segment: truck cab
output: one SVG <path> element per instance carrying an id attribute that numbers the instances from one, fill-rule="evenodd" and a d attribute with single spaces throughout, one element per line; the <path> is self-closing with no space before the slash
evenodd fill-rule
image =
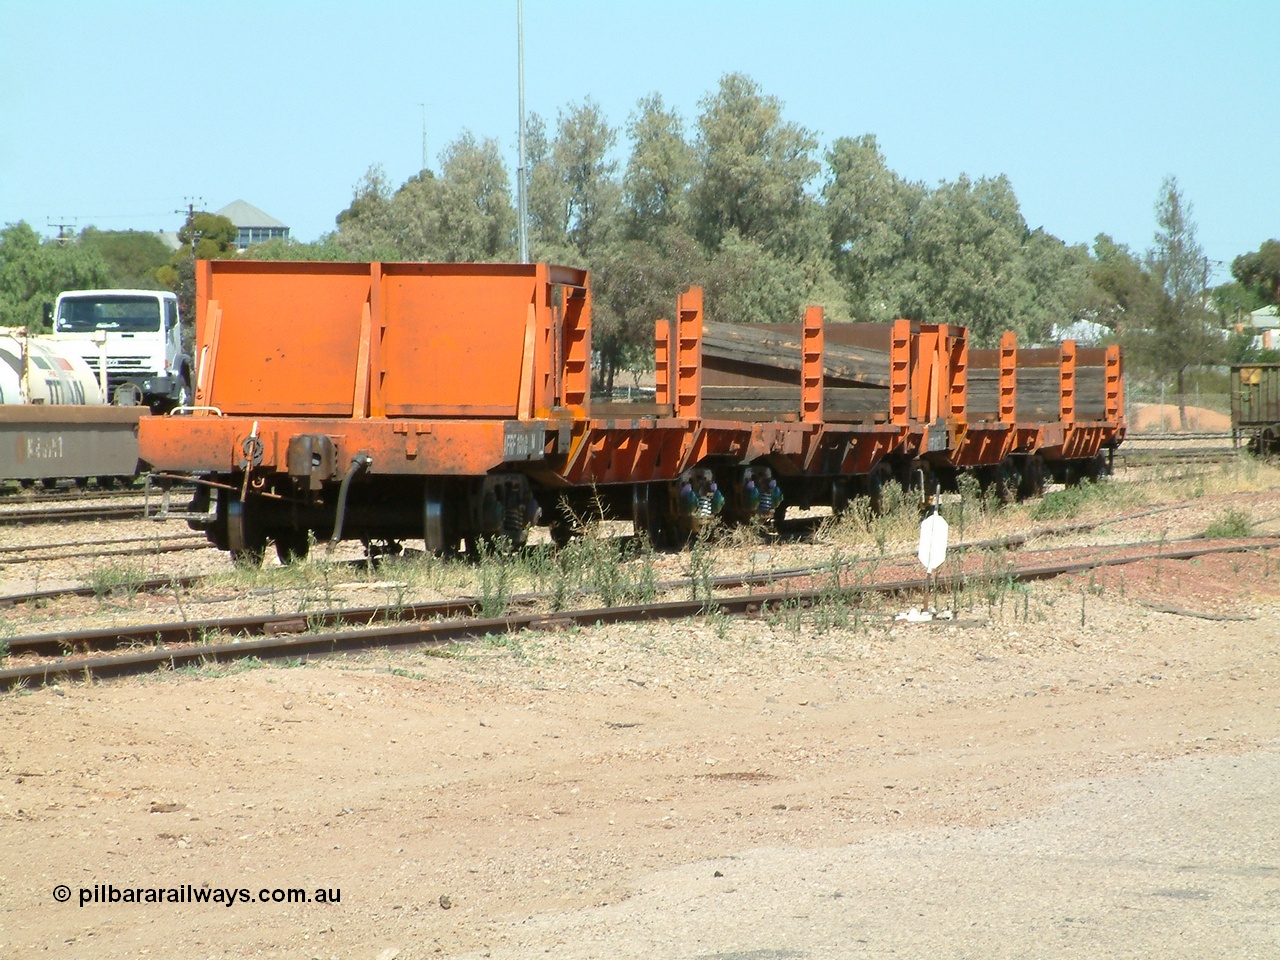
<path id="1" fill-rule="evenodd" d="M 159 414 L 190 402 L 191 364 L 183 345 L 177 296 L 165 290 L 69 290 L 58 295 L 52 313 L 52 339 L 62 341 L 82 356 L 100 382 L 107 401 L 120 405 L 146 405 Z"/>

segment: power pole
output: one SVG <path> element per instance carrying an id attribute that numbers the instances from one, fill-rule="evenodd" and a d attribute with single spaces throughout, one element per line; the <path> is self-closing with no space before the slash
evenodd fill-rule
<path id="1" fill-rule="evenodd" d="M 203 208 L 204 204 L 203 198 L 195 197 L 196 198 L 188 197 L 185 200 L 187 205 L 185 210 L 180 208 L 174 211 L 176 213 L 186 213 L 186 223 L 189 227 L 191 251 L 192 258 L 195 259 L 195 249 L 198 238 L 193 226 L 195 207 L 197 203 Z"/>
<path id="2" fill-rule="evenodd" d="M 55 227 L 59 230 L 56 240 L 60 245 L 65 245 L 70 242 L 74 235 L 73 230 L 75 226 L 75 221 L 68 223 L 47 222 L 47 226 L 51 228 Z"/>
<path id="3" fill-rule="evenodd" d="M 523 39 L 523 0 L 517 0 L 518 40 L 518 145 L 519 167 L 517 173 L 517 183 L 518 247 L 520 263 L 529 263 L 529 248 L 527 218 L 528 209 L 527 192 L 527 171 L 525 125 Z"/>

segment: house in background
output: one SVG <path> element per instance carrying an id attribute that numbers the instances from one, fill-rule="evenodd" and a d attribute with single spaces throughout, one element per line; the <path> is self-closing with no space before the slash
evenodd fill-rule
<path id="1" fill-rule="evenodd" d="M 1254 345 L 1262 349 L 1273 349 L 1280 345 L 1276 336 L 1276 332 L 1280 327 L 1280 309 L 1274 306 L 1269 306 L 1251 313 L 1243 326 L 1246 330 L 1251 328 L 1255 339 Z"/>
<path id="2" fill-rule="evenodd" d="M 237 227 L 236 249 L 241 252 L 252 244 L 264 242 L 273 238 L 288 239 L 290 228 L 280 221 L 242 200 L 237 200 L 217 211 L 216 214 L 227 218 Z"/>

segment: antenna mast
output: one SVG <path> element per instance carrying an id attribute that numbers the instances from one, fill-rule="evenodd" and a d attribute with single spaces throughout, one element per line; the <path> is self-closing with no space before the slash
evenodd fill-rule
<path id="1" fill-rule="evenodd" d="M 519 260 L 523 263 L 529 263 L 529 251 L 527 217 L 527 183 L 524 94 L 523 18 L 523 0 L 517 0 L 518 38 L 518 145 L 519 167 L 517 173 L 517 203 Z"/>

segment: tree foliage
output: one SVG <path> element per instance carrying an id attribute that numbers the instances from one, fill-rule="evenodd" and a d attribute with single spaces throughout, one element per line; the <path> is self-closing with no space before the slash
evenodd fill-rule
<path id="1" fill-rule="evenodd" d="M 674 228 L 687 229 L 690 213 L 690 189 L 697 168 L 693 147 L 685 139 L 683 119 L 675 111 L 667 108 L 658 93 L 640 99 L 626 129 L 633 145 L 623 180 L 623 210 L 629 239 L 653 240 L 657 234 Z"/>
<path id="2" fill-rule="evenodd" d="M 140 231 L 101 231 L 93 227 L 86 227 L 75 240 L 83 249 L 95 251 L 107 263 L 111 276 L 110 286 L 120 288 L 151 289 L 164 287 L 157 279 L 157 271 L 170 261 L 173 251 L 157 233 Z"/>
<path id="3" fill-rule="evenodd" d="M 19 222 L 0 229 L 0 326 L 23 327 L 35 332 L 43 330 L 43 305 L 64 290 L 96 288 L 111 285 L 111 268 L 97 250 L 72 242 L 45 240 L 26 222 Z"/>
<path id="4" fill-rule="evenodd" d="M 1258 250 L 1237 257 L 1232 263 L 1231 272 L 1237 281 L 1253 291 L 1268 303 L 1280 304 L 1280 241 L 1273 239 L 1263 242 Z"/>
<path id="5" fill-rule="evenodd" d="M 1185 200 L 1174 176 L 1164 179 L 1155 206 L 1157 230 L 1143 264 L 1147 279 L 1133 278 L 1130 305 L 1119 325 L 1119 333 L 1131 361 L 1158 377 L 1174 377 L 1183 428 L 1187 423 L 1185 401 L 1187 372 L 1190 368 L 1222 362 L 1227 355 L 1228 341 L 1212 309 L 1208 287 L 1209 264 L 1196 237 L 1190 206 Z M 1121 262 L 1122 270 L 1132 275 L 1133 265 Z"/>
<path id="6" fill-rule="evenodd" d="M 821 169 L 813 156 L 818 144 L 811 131 L 782 119 L 782 105 L 775 97 L 764 95 L 756 83 L 744 75 L 734 73 L 721 78 L 718 91 L 703 100 L 696 145 L 698 171 L 692 190 L 694 233 L 709 250 L 718 250 L 723 239 L 731 232 L 775 252 L 806 255 L 803 225 L 814 203 L 805 188 Z"/>
<path id="7" fill-rule="evenodd" d="M 641 98 L 619 131 L 591 98 L 567 105 L 550 121 L 532 114 L 526 136 L 530 246 L 533 259 L 587 267 L 593 274 L 597 368 L 606 389 L 619 369 L 648 364 L 654 319 L 673 310 L 675 293 L 693 282 L 706 287 L 708 316 L 729 322 L 794 322 L 808 303 L 823 305 L 829 320 L 885 321 L 900 317 L 968 326 L 974 345 L 993 346 L 1002 330 L 1013 329 L 1025 345 L 1051 341 L 1053 331 L 1083 319 L 1096 321 L 1129 346 L 1136 361 L 1156 376 L 1183 376 L 1188 368 L 1220 357 L 1222 339 L 1204 287 L 1203 258 L 1176 181 L 1162 187 L 1156 248 L 1140 257 L 1100 233 L 1090 250 L 1028 226 L 1007 176 L 959 177 L 932 185 L 909 181 L 894 173 L 874 135 L 836 137 L 821 157 L 815 133 L 787 119 L 783 104 L 742 73 L 724 75 L 689 124 L 656 93 Z M 248 256 L 327 259 L 508 260 L 515 257 L 513 189 L 497 143 L 465 134 L 443 151 L 438 175 L 423 169 L 396 188 L 380 166 L 369 167 L 331 233 L 312 245 L 275 241 L 250 250 Z M 1280 293 L 1280 242 L 1270 241 L 1235 264 L 1241 289 Z"/>

